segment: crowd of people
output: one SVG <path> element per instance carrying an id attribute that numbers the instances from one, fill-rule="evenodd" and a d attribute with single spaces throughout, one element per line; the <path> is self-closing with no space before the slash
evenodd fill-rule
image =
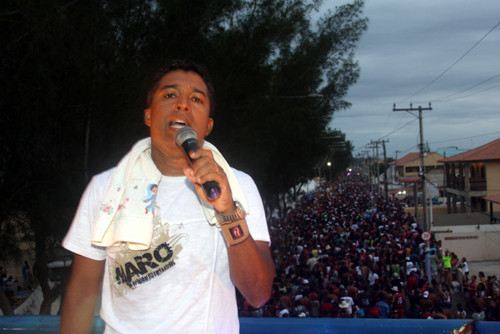
<path id="1" fill-rule="evenodd" d="M 500 320 L 500 303 L 499 282 L 495 276 L 486 277 L 480 272 L 478 277 L 469 274 L 466 258 L 459 259 L 452 251 L 441 248 L 441 244 L 432 237 L 428 248 L 421 237 L 422 229 L 412 215 L 405 212 L 402 203 L 395 199 L 387 200 L 360 178 L 349 178 L 335 183 L 325 183 L 282 218 L 273 220 L 270 224 L 273 253 L 276 269 L 272 299 L 261 308 L 254 308 L 241 299 L 239 305 L 239 316 L 286 317 L 389 318 L 449 319 Z M 452 299 L 452 290 L 464 293 L 465 303 L 458 303 Z M 463 276 L 462 286 L 456 283 Z"/>
<path id="2" fill-rule="evenodd" d="M 23 282 L 19 282 L 14 276 L 8 273 L 5 267 L 0 266 L 0 270 L 1 280 L 0 282 L 2 290 L 14 309 L 18 306 L 23 303 L 32 291 L 33 287 L 33 276 L 29 265 L 26 260 L 22 268 L 23 278 Z"/>

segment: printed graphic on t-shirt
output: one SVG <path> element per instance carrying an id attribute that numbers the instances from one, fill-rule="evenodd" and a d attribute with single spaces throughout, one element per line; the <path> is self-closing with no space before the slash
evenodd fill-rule
<path id="1" fill-rule="evenodd" d="M 157 184 L 149 184 L 147 189 L 148 193 L 147 195 L 143 200 L 143 202 L 147 204 L 145 208 L 145 214 L 146 214 L 150 213 L 154 215 L 154 209 L 155 201 L 157 196 L 158 186 Z"/>
<path id="2" fill-rule="evenodd" d="M 138 251 L 129 249 L 123 242 L 120 246 L 108 248 L 108 252 L 109 260 L 108 264 L 109 276 L 112 281 L 113 293 L 118 296 L 124 295 L 134 289 L 141 285 L 146 284 L 163 274 L 176 265 L 175 261 L 178 257 L 183 248 L 182 244 L 187 241 L 188 235 L 184 232 L 184 228 L 182 224 L 171 227 L 167 224 L 158 224 L 156 221 L 160 219 L 156 214 L 152 241 L 149 249 Z"/>

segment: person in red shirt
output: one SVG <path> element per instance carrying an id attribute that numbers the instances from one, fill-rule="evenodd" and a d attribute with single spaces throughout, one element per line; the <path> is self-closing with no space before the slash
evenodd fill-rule
<path id="1" fill-rule="evenodd" d="M 396 318 L 404 318 L 404 305 L 405 301 L 402 292 L 400 292 L 398 287 L 393 285 L 392 289 L 393 293 L 392 304 L 394 316 Z"/>
<path id="2" fill-rule="evenodd" d="M 407 281 L 407 287 L 410 294 L 413 294 L 414 289 L 415 289 L 418 287 L 418 283 L 416 278 L 415 276 L 415 272 L 418 270 L 415 268 L 414 267 L 411 271 Z"/>

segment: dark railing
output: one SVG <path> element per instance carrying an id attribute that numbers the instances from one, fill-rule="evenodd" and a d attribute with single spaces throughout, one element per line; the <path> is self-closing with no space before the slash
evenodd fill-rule
<path id="1" fill-rule="evenodd" d="M 487 183 L 485 179 L 471 179 L 470 181 L 470 185 L 471 191 L 486 191 L 487 189 Z"/>
<path id="2" fill-rule="evenodd" d="M 473 191 L 486 191 L 487 189 L 487 183 L 486 179 L 471 179 L 470 182 L 470 190 Z M 447 187 L 461 191 L 465 191 L 465 182 L 463 178 L 454 178 L 452 179 L 447 181 Z"/>

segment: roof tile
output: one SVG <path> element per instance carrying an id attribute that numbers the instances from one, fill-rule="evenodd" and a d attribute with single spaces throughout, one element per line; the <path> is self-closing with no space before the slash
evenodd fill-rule
<path id="1" fill-rule="evenodd" d="M 493 141 L 466 152 L 455 155 L 444 159 L 440 162 L 452 162 L 483 161 L 500 160 L 500 138 Z"/>

